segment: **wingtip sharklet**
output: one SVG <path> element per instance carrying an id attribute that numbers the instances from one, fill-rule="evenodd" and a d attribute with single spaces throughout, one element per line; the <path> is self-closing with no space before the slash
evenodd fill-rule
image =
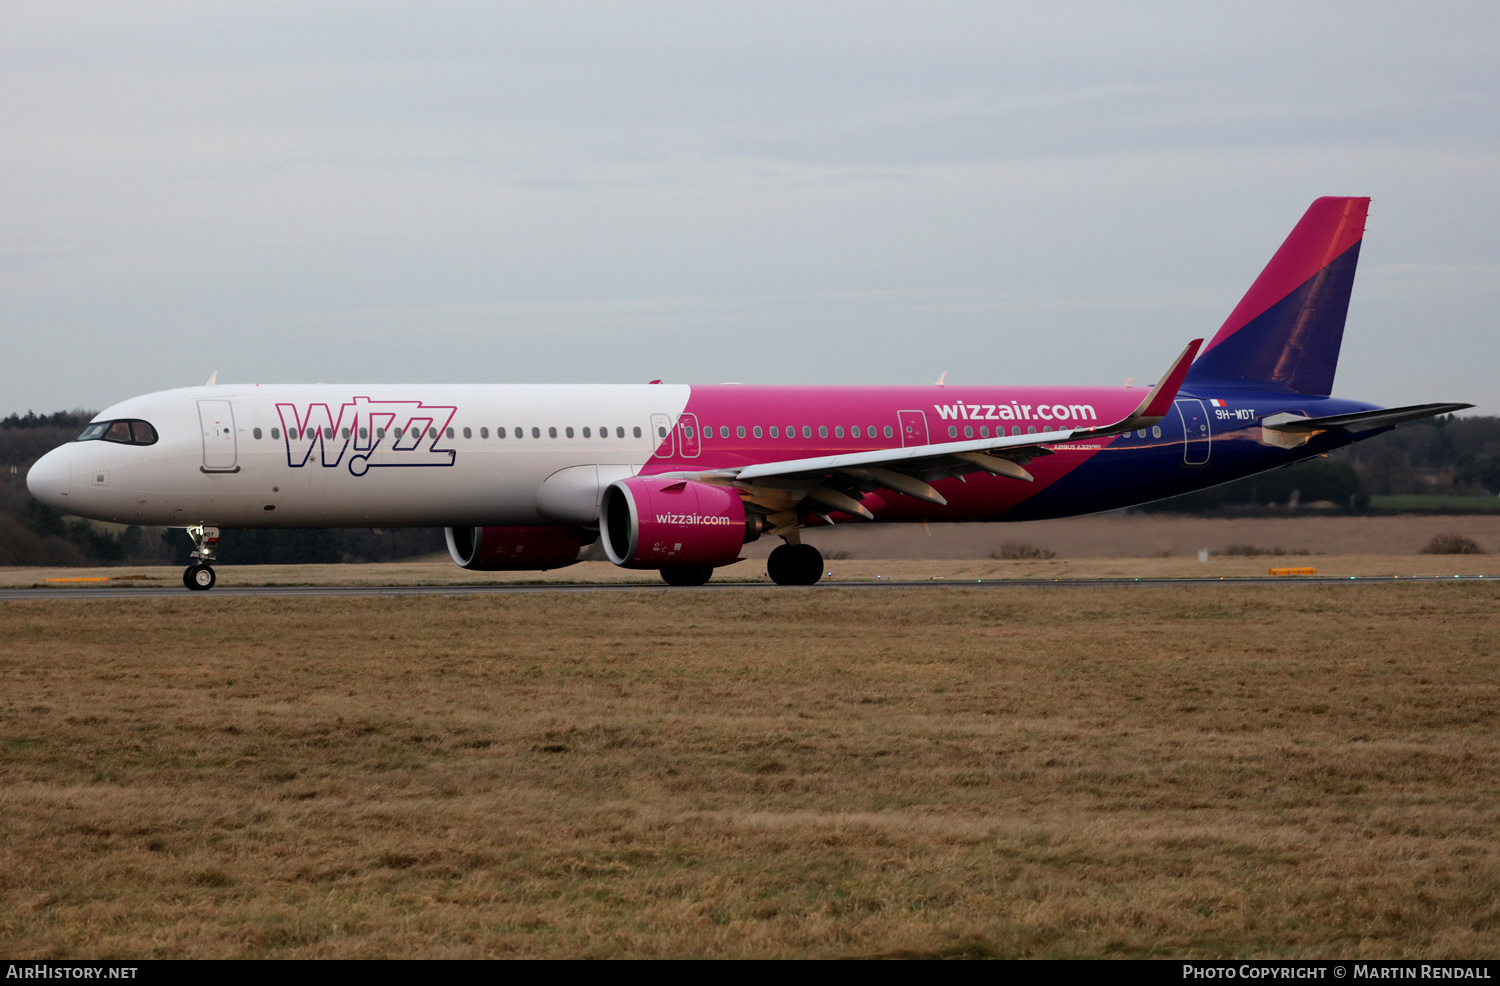
<path id="1" fill-rule="evenodd" d="M 1136 419 L 1151 418 L 1159 420 L 1166 415 L 1177 395 L 1194 359 L 1204 340 L 1200 338 L 1190 341 L 1168 371 L 1143 400 L 1131 417 Z"/>
<path id="2" fill-rule="evenodd" d="M 1114 424 L 1093 428 L 1076 429 L 1072 433 L 1079 437 L 1100 437 L 1151 426 L 1160 422 L 1170 410 L 1202 344 L 1202 338 L 1191 341 L 1132 413 Z"/>

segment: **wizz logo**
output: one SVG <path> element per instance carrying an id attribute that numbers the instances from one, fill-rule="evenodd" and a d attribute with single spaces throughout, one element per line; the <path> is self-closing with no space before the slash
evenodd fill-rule
<path id="1" fill-rule="evenodd" d="M 457 411 L 455 406 L 426 405 L 419 401 L 373 401 L 365 397 L 354 397 L 351 402 L 339 405 L 336 417 L 329 403 L 308 404 L 304 415 L 294 404 L 277 404 L 289 466 L 298 469 L 314 462 L 313 453 L 317 451 L 316 463 L 326 468 L 337 467 L 346 460 L 351 475 L 362 476 L 372 467 L 453 466 L 457 450 L 438 447 Z"/>

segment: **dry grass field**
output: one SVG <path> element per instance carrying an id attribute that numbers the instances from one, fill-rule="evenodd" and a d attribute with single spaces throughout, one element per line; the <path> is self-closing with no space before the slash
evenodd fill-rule
<path id="1" fill-rule="evenodd" d="M 834 589 L 386 599 L 184 598 L 0 602 L 0 951 L 11 956 L 1494 956 L 1500 939 L 1500 750 L 1493 723 L 1500 692 L 1500 587 L 1485 583 L 1342 586 L 1272 586 L 851 592 Z"/>

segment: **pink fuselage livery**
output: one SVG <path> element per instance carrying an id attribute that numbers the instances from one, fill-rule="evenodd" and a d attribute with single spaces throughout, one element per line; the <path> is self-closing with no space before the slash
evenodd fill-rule
<path id="1" fill-rule="evenodd" d="M 760 463 L 1087 426 L 1120 420 L 1142 399 L 1143 388 L 929 386 L 913 387 L 806 387 L 642 385 L 336 385 L 218 386 L 160 392 L 122 402 L 101 412 L 99 419 L 144 419 L 159 436 L 149 447 L 100 441 L 74 443 L 49 453 L 58 476 L 51 502 L 73 515 L 126 524 L 238 527 L 361 527 L 595 524 L 601 488 L 626 476 L 708 472 Z M 1090 512 L 1180 493 L 1307 456 L 1309 447 L 1288 450 L 1263 443 L 1257 421 L 1286 409 L 1310 416 L 1372 406 L 1291 395 L 1211 403 L 1183 394 L 1157 427 L 1126 435 L 1059 443 L 1028 466 L 1034 483 L 981 473 L 935 482 L 946 506 L 887 491 L 868 494 L 863 503 L 881 522 L 1005 520 Z M 1070 478 L 1090 477 L 1088 488 L 1057 496 L 1055 486 Z M 835 510 L 807 515 L 811 525 L 853 519 Z"/>

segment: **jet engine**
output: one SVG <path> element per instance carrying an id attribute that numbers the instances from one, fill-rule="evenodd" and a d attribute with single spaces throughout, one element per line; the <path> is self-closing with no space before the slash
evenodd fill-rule
<path id="1" fill-rule="evenodd" d="M 518 526 L 514 527 L 463 527 L 446 529 L 447 546 L 455 563 L 468 570 L 489 571 L 548 570 L 575 564 L 583 546 L 594 539 L 593 532 L 574 527 L 558 526 Z"/>
<path id="2" fill-rule="evenodd" d="M 661 569 L 709 569 L 737 561 L 741 546 L 760 537 L 763 516 L 747 512 L 740 495 L 733 489 L 692 481 L 647 477 L 635 477 L 611 483 L 604 492 L 601 505 L 600 532 L 606 554 L 615 565 L 628 568 Z"/>

